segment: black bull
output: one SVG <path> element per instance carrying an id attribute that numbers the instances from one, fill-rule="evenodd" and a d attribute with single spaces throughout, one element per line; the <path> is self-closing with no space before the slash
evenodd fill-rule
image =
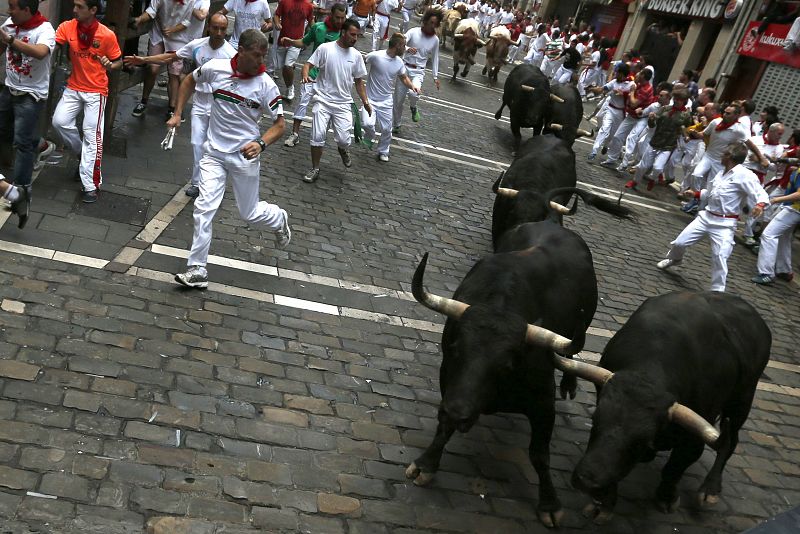
<path id="1" fill-rule="evenodd" d="M 658 450 L 672 450 L 656 491 L 656 502 L 663 511 L 673 511 L 679 503 L 677 485 L 685 470 L 701 457 L 705 442 L 717 450 L 715 462 L 699 489 L 700 505 L 715 504 L 721 491 L 723 468 L 738 444 L 738 432 L 748 416 L 759 378 L 769 359 L 771 347 L 771 332 L 757 311 L 740 297 L 715 292 L 668 294 L 648 299 L 609 342 L 603 353 L 599 367 L 556 357 L 556 366 L 596 382 L 599 393 L 587 450 L 573 474 L 573 485 L 591 495 L 596 503 L 591 507 L 597 523 L 607 520 L 616 501 L 617 483 L 627 475 L 637 462 L 651 461 Z M 719 433 L 712 425 L 718 418 L 721 422 Z"/>
<path id="2" fill-rule="evenodd" d="M 520 151 L 522 155 L 515 160 L 496 183 L 493 189 L 496 194 L 493 210 L 492 225 L 492 238 L 495 249 L 503 233 L 520 223 L 540 221 L 550 219 L 556 222 L 561 222 L 561 215 L 566 214 L 560 206 L 550 205 L 550 200 L 562 205 L 567 204 L 571 195 L 577 192 L 588 205 L 619 217 L 629 217 L 631 212 L 617 203 L 576 188 L 577 183 L 574 152 L 567 142 L 552 135 L 541 135 L 527 141 Z"/>
<path id="3" fill-rule="evenodd" d="M 406 476 L 419 485 L 427 484 L 438 469 L 443 450 L 454 431 L 467 432 L 481 415 L 499 412 L 522 413 L 529 419 L 531 428 L 529 455 L 539 479 L 538 515 L 546 526 L 557 526 L 563 513 L 549 472 L 549 446 L 555 418 L 554 368 L 549 358 L 554 349 L 564 354 L 576 354 L 583 346 L 586 330 L 596 310 L 597 286 L 590 250 L 576 233 L 548 221 L 521 225 L 507 232 L 498 247 L 498 252 L 482 259 L 470 270 L 450 300 L 427 293 L 423 288 L 423 275 L 427 260 L 427 253 L 415 272 L 412 287 L 415 298 L 424 305 L 448 316 L 442 338 L 443 357 L 440 372 L 441 402 L 438 413 L 438 425 L 432 444 L 406 469 Z M 560 393 L 574 398 L 576 384 L 573 376 L 565 374 Z"/>

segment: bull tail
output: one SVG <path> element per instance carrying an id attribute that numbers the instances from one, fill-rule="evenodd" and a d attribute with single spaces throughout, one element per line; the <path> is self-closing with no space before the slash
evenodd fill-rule
<path id="1" fill-rule="evenodd" d="M 574 194 L 581 198 L 586 205 L 590 206 L 619 218 L 632 219 L 634 214 L 632 210 L 622 205 L 619 201 L 610 200 L 580 188 L 572 187 L 567 188 L 558 188 L 548 191 L 545 197 L 545 201 L 548 208 L 552 211 L 551 201 L 557 197 L 569 194 L 570 196 Z M 577 199 L 574 205 L 569 211 L 568 215 L 574 215 L 577 210 Z"/>

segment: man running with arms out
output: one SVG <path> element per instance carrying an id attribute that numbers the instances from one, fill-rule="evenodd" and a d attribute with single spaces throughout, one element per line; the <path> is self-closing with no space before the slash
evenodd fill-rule
<path id="1" fill-rule="evenodd" d="M 306 33 L 302 39 L 291 40 L 287 38 L 282 39 L 282 45 L 288 43 L 296 47 L 305 47 L 311 45 L 314 52 L 321 44 L 335 41 L 340 37 L 342 25 L 346 19 L 346 5 L 342 3 L 332 5 L 330 14 L 324 21 L 316 23 L 307 29 Z M 318 74 L 318 67 L 309 70 L 309 82 L 300 84 L 300 99 L 295 108 L 292 131 L 291 135 L 285 140 L 284 145 L 290 147 L 296 146 L 299 142 L 299 134 L 302 122 L 305 117 L 306 111 L 314 90 L 314 83 Z"/>
<path id="2" fill-rule="evenodd" d="M 435 32 L 441 21 L 441 12 L 429 8 L 425 13 L 422 20 L 422 26 L 413 28 L 406 33 L 406 51 L 404 58 L 406 69 L 414 87 L 420 89 L 424 80 L 424 70 L 430 57 L 432 61 L 431 68 L 436 89 L 440 90 L 440 83 L 438 79 L 439 53 L 439 40 Z M 408 95 L 413 122 L 419 122 L 420 114 L 417 108 L 419 97 L 418 92 L 410 90 L 398 79 L 395 86 L 395 95 L 393 119 L 394 133 L 398 132 L 401 125 L 404 101 Z"/>
<path id="3" fill-rule="evenodd" d="M 207 262 L 212 235 L 212 222 L 224 195 L 227 177 L 231 180 L 238 209 L 243 220 L 253 228 L 269 230 L 275 233 L 278 247 L 283 249 L 291 240 L 287 212 L 276 205 L 259 200 L 260 163 L 259 156 L 267 147 L 281 137 L 285 126 L 280 91 L 267 73 L 263 60 L 268 47 L 267 37 L 257 29 L 248 29 L 240 35 L 238 53 L 231 59 L 213 59 L 196 70 L 181 83 L 175 114 L 166 124 L 170 129 L 180 126 L 182 110 L 198 83 L 208 84 L 212 90 L 211 114 L 207 137 L 206 151 L 199 163 L 201 175 L 199 196 L 194 203 L 194 232 L 191 250 L 187 261 L 188 271 L 174 276 L 177 282 L 188 287 L 203 288 L 208 286 Z M 258 121 L 264 113 L 270 113 L 274 124 L 262 135 L 259 129 Z"/>
<path id="4" fill-rule="evenodd" d="M 236 50 L 225 40 L 228 23 L 227 17 L 218 12 L 211 16 L 209 24 L 209 37 L 195 39 L 177 51 L 153 56 L 142 57 L 136 56 L 125 56 L 124 61 L 125 65 L 160 64 L 169 63 L 177 57 L 192 65 L 192 70 L 203 65 L 213 59 L 230 59 L 236 54 Z M 191 114 L 191 142 L 193 151 L 194 161 L 190 184 L 185 191 L 186 195 L 195 199 L 199 194 L 200 171 L 199 163 L 204 153 L 204 145 L 206 141 L 211 109 L 212 89 L 208 84 L 197 84 L 193 99 Z"/>
<path id="5" fill-rule="evenodd" d="M 303 83 L 311 82 L 310 71 L 312 67 L 319 67 L 319 72 L 315 84 L 315 101 L 312 111 L 313 115 L 311 141 L 312 168 L 301 178 L 308 183 L 314 183 L 320 176 L 320 163 L 328 126 L 331 122 L 334 131 L 334 135 L 343 164 L 348 168 L 352 166 L 352 160 L 347 149 L 351 142 L 351 129 L 353 124 L 351 87 L 354 85 L 367 113 L 371 114 L 372 110 L 366 94 L 364 79 L 367 73 L 363 58 L 355 47 L 359 34 L 359 26 L 357 20 L 349 19 L 343 23 L 340 37 L 337 41 L 320 45 L 305 64 L 302 73 Z"/>
<path id="6" fill-rule="evenodd" d="M 406 69 L 401 58 L 405 50 L 405 36 L 401 33 L 394 33 L 389 40 L 389 45 L 387 51 L 374 51 L 367 55 L 365 61 L 369 68 L 369 74 L 367 78 L 367 95 L 375 113 L 375 125 L 381 134 L 378 146 L 378 161 L 387 162 L 392 134 L 393 96 L 396 80 L 401 82 L 411 91 L 419 94 L 419 88 L 415 87 L 406 73 Z M 375 127 L 370 128 L 365 126 L 365 141 L 371 145 L 375 132 Z"/>
<path id="7" fill-rule="evenodd" d="M 81 158 L 78 172 L 83 188 L 83 203 L 97 202 L 97 191 L 102 183 L 101 169 L 104 131 L 104 114 L 108 91 L 108 71 L 122 68 L 122 54 L 115 34 L 95 18 L 99 5 L 99 0 L 74 0 L 73 12 L 76 17 L 59 25 L 55 39 L 57 44 L 68 45 L 72 71 L 63 94 L 56 107 L 52 121 L 53 128 L 60 136 L 68 149 Z M 79 134 L 76 124 L 77 117 L 83 111 L 83 141 Z"/>
<path id="8" fill-rule="evenodd" d="M 741 165 L 746 160 L 748 153 L 747 147 L 740 143 L 735 143 L 725 148 L 721 155 L 722 169 L 708 183 L 708 188 L 700 191 L 688 190 L 682 195 L 697 199 L 705 206 L 698 215 L 679 235 L 672 243 L 666 258 L 656 264 L 659 269 L 664 270 L 681 263 L 686 249 L 707 235 L 711 242 L 711 290 L 723 292 L 726 288 L 727 260 L 733 251 L 735 229 L 743 204 L 749 206 L 754 217 L 758 217 L 769 203 L 768 195 L 759 182 L 755 174 Z"/>
<path id="9" fill-rule="evenodd" d="M 294 86 L 294 65 L 302 49 L 291 43 L 302 38 L 306 24 L 310 27 L 314 24 L 313 13 L 313 7 L 310 0 L 280 0 L 273 18 L 274 24 L 280 32 L 275 56 L 278 63 L 274 66 L 276 70 L 281 67 L 286 90 L 286 100 L 293 100 L 295 95 Z"/>
<path id="10" fill-rule="evenodd" d="M 6 53 L 5 82 L 0 88 L 0 139 L 8 146 L 13 146 L 15 153 L 12 186 L 0 180 L 0 191 L 12 204 L 12 211 L 19 216 L 18 228 L 23 228 L 28 220 L 32 178 L 39 142 L 39 116 L 46 105 L 49 88 L 51 52 L 55 47 L 55 33 L 53 27 L 38 10 L 39 0 L 9 0 L 8 5 L 9 18 L 0 26 L 0 53 Z"/>

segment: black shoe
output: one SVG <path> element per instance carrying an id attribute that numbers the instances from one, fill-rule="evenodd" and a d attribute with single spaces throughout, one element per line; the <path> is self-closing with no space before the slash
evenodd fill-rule
<path id="1" fill-rule="evenodd" d="M 19 216 L 18 228 L 22 230 L 26 224 L 29 216 L 30 200 L 29 188 L 25 186 L 18 187 L 19 195 L 18 199 L 14 202 L 11 203 L 11 211 Z"/>
<path id="2" fill-rule="evenodd" d="M 91 191 L 84 191 L 82 194 L 82 203 L 95 203 L 98 198 L 98 190 L 93 190 Z"/>

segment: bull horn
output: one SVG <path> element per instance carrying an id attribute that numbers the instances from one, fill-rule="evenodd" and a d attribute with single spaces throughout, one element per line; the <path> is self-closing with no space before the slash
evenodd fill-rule
<path id="1" fill-rule="evenodd" d="M 519 191 L 515 189 L 500 187 L 498 187 L 495 192 L 499 196 L 507 198 L 515 198 L 519 193 Z"/>
<path id="2" fill-rule="evenodd" d="M 455 38 L 459 38 L 463 37 L 464 34 L 462 33 L 455 33 L 454 36 Z"/>
<path id="3" fill-rule="evenodd" d="M 549 95 L 551 100 L 558 103 L 563 103 L 566 101 L 560 97 L 552 93 Z"/>
<path id="4" fill-rule="evenodd" d="M 554 365 L 563 372 L 569 373 L 599 385 L 603 385 L 614 376 L 612 372 L 599 366 L 575 360 L 554 354 L 553 361 Z"/>
<path id="5" fill-rule="evenodd" d="M 486 41 L 479 39 L 476 42 L 482 46 L 486 46 Z"/>
<path id="6" fill-rule="evenodd" d="M 542 327 L 530 324 L 528 324 L 525 338 L 527 343 L 550 349 L 557 352 L 564 353 L 569 352 L 572 345 L 572 340 L 564 337 Z"/>
<path id="7" fill-rule="evenodd" d="M 423 278 L 429 254 L 426 252 L 422 259 L 413 276 L 412 283 L 412 292 L 416 300 L 428 308 L 443 314 L 450 318 L 457 320 L 461 317 L 469 305 L 455 300 L 439 296 L 426 292 L 423 286 Z"/>
<path id="8" fill-rule="evenodd" d="M 594 134 L 593 129 L 592 131 L 588 131 L 584 129 L 577 129 L 577 133 L 578 137 L 592 137 Z"/>
<path id="9" fill-rule="evenodd" d="M 563 125 L 556 123 L 551 123 L 549 126 L 550 129 L 556 131 L 562 131 L 563 129 Z"/>
<path id="10" fill-rule="evenodd" d="M 535 87 L 523 84 L 522 83 L 521 88 L 524 91 L 530 92 L 534 92 L 535 91 Z"/>
<path id="11" fill-rule="evenodd" d="M 572 214 L 571 213 L 570 209 L 565 206 L 560 204 L 553 201 L 549 201 L 551 202 L 549 204 L 551 209 L 561 214 L 568 215 Z"/>
<path id="12" fill-rule="evenodd" d="M 715 427 L 704 418 L 691 409 L 681 404 L 676 402 L 668 409 L 668 416 L 671 421 L 700 436 L 704 442 L 713 448 L 719 438 L 720 434 Z"/>

